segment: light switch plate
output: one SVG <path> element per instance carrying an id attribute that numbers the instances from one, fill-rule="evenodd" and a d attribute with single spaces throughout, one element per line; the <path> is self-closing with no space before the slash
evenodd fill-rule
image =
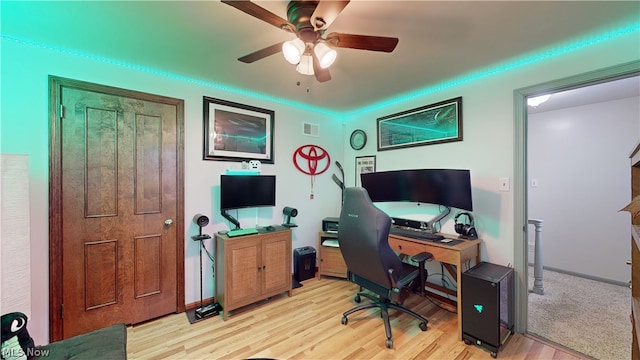
<path id="1" fill-rule="evenodd" d="M 504 177 L 499 179 L 499 186 L 498 190 L 502 192 L 506 192 L 510 191 L 510 178 L 506 177 Z"/>

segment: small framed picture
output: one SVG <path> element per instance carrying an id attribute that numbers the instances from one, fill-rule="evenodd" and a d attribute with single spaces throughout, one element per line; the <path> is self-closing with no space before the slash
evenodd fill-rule
<path id="1" fill-rule="evenodd" d="M 376 171 L 376 156 L 375 155 L 371 156 L 364 156 L 356 157 L 356 161 L 355 166 L 356 171 L 355 186 L 359 187 L 362 186 L 361 181 L 361 174 L 372 173 Z"/>
<path id="2" fill-rule="evenodd" d="M 273 144 L 274 140 L 273 130 L 274 126 L 274 111 L 214 98 L 204 97 L 203 102 L 204 125 L 203 160 L 243 161 L 258 160 L 262 163 L 274 164 Z"/>

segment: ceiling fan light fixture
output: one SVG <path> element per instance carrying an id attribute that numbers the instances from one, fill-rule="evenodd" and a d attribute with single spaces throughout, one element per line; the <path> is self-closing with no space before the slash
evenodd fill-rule
<path id="1" fill-rule="evenodd" d="M 303 41 L 298 38 L 290 41 L 284 42 L 282 46 L 282 51 L 285 58 L 289 63 L 294 65 L 299 63 L 302 55 L 305 49 L 305 45 Z"/>
<path id="2" fill-rule="evenodd" d="M 314 75 L 313 63 L 313 59 L 311 55 L 309 54 L 305 54 L 301 56 L 300 61 L 296 68 L 296 69 L 300 74 L 307 75 Z"/>
<path id="3" fill-rule="evenodd" d="M 314 48 L 314 51 L 318 59 L 320 66 L 325 69 L 332 65 L 335 61 L 337 56 L 337 52 L 329 47 L 323 43 L 317 43 Z"/>

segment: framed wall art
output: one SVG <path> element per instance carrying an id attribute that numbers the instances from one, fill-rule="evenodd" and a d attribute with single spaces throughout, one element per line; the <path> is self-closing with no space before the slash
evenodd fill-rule
<path id="1" fill-rule="evenodd" d="M 258 160 L 262 163 L 274 164 L 274 155 L 273 148 L 274 136 L 273 132 L 275 111 L 224 100 L 212 98 L 204 96 L 203 101 L 203 122 L 204 126 L 203 141 L 203 160 L 242 161 Z"/>
<path id="2" fill-rule="evenodd" d="M 359 187 L 362 186 L 360 174 L 371 173 L 376 172 L 376 156 L 374 155 L 372 156 L 362 156 L 356 157 L 355 167 L 356 171 L 355 178 L 355 186 Z"/>
<path id="3" fill-rule="evenodd" d="M 462 97 L 456 98 L 417 108 L 386 116 L 377 119 L 377 129 L 378 151 L 458 141 L 462 141 Z"/>

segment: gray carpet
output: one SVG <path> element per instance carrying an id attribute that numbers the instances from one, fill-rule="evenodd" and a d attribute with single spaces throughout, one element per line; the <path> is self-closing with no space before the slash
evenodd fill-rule
<path id="1" fill-rule="evenodd" d="M 631 325 L 629 317 L 631 313 L 631 292 L 629 288 L 545 270 L 543 274 L 545 295 L 540 295 L 529 292 L 528 331 L 546 339 L 600 360 L 631 359 Z M 529 291 L 533 286 L 533 269 L 529 267 Z"/>

